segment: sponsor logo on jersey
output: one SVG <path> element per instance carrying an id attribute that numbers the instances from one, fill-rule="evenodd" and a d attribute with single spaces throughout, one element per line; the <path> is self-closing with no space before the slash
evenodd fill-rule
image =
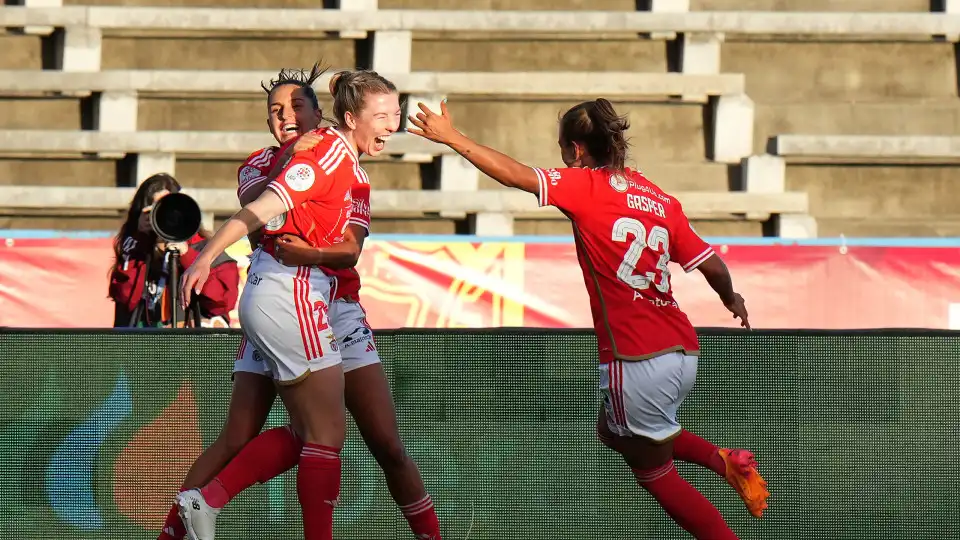
<path id="1" fill-rule="evenodd" d="M 349 348 L 361 343 L 367 342 L 371 342 L 373 335 L 371 330 L 365 326 L 363 326 L 355 329 L 344 338 L 343 342 L 344 348 Z"/>
<path id="2" fill-rule="evenodd" d="M 628 180 L 620 174 L 612 174 L 609 181 L 611 187 L 618 192 L 622 193 L 626 192 L 629 186 Z"/>
<path id="3" fill-rule="evenodd" d="M 550 184 L 555 187 L 558 183 L 558 182 L 562 177 L 561 173 L 555 168 L 545 169 L 546 174 L 550 179 Z"/>
<path id="4" fill-rule="evenodd" d="M 360 199 L 354 199 L 352 209 L 353 214 L 358 215 L 365 217 L 370 217 L 370 207 L 369 203 Z"/>
<path id="5" fill-rule="evenodd" d="M 266 230 L 271 232 L 276 231 L 283 227 L 286 221 L 286 212 L 273 218 L 266 223 L 264 227 Z"/>
<path id="6" fill-rule="evenodd" d="M 308 190 L 314 184 L 315 178 L 315 174 L 313 168 L 309 165 L 301 163 L 293 166 L 286 173 L 284 179 L 288 186 L 295 191 L 302 192 Z"/>
<path id="7" fill-rule="evenodd" d="M 261 176 L 260 171 L 256 168 L 252 166 L 245 166 L 240 172 L 239 177 L 241 182 L 246 182 L 255 178 Z"/>

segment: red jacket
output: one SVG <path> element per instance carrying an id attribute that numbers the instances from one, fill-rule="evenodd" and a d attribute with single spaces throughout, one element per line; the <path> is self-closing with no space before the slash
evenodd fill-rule
<path id="1" fill-rule="evenodd" d="M 111 273 L 108 295 L 116 304 L 114 326 L 128 326 L 133 312 L 143 297 L 147 271 L 147 264 L 151 247 L 144 249 L 139 246 L 145 238 L 127 237 L 122 244 L 122 254 Z M 236 262 L 224 254 L 213 263 L 210 275 L 198 298 L 201 317 L 208 318 L 219 316 L 229 322 L 229 313 L 236 305 L 239 294 L 239 273 Z M 188 241 L 188 250 L 180 255 L 181 269 L 187 269 L 195 260 L 206 241 L 201 236 L 197 235 Z"/>

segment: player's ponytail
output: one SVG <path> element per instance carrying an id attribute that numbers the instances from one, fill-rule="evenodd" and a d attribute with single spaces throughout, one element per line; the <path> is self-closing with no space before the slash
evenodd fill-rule
<path id="1" fill-rule="evenodd" d="M 313 84 L 327 71 L 327 68 L 321 66 L 322 60 L 315 63 L 309 71 L 301 69 L 291 69 L 285 68 L 280 71 L 275 79 L 271 79 L 269 83 L 261 83 L 262 89 L 267 93 L 268 97 L 276 88 L 286 85 L 293 85 L 302 89 L 303 93 L 310 102 L 314 109 L 322 112 Z"/>
<path id="2" fill-rule="evenodd" d="M 371 70 L 357 70 L 353 71 L 342 71 L 334 74 L 330 81 L 329 88 L 334 100 L 333 109 L 335 120 L 340 126 L 346 126 L 346 113 L 350 113 L 355 116 L 360 114 L 364 106 L 364 99 L 369 94 L 384 94 L 397 93 L 397 88 L 392 82 Z"/>
<path id="3" fill-rule="evenodd" d="M 624 132 L 629 129 L 629 123 L 626 117 L 617 114 L 612 104 L 604 98 L 599 98 L 593 101 L 584 102 L 568 110 L 561 118 L 561 138 L 568 143 L 575 142 L 582 144 L 593 159 L 598 165 L 617 170 L 623 170 L 629 145 Z"/>

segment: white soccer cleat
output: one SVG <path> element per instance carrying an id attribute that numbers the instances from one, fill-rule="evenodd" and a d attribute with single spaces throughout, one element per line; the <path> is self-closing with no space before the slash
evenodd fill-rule
<path id="1" fill-rule="evenodd" d="M 190 540 L 215 540 L 216 522 L 220 509 L 214 508 L 207 504 L 200 491 L 195 488 L 178 494 L 177 501 L 179 508 L 179 514 L 184 524 L 186 531 L 186 537 Z"/>

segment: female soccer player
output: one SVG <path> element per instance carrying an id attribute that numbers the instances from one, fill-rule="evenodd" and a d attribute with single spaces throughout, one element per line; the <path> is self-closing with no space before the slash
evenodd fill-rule
<path id="1" fill-rule="evenodd" d="M 627 122 L 605 98 L 579 104 L 566 112 L 560 120 L 559 144 L 565 169 L 530 168 L 503 154 L 476 143 L 455 129 L 444 101 L 439 116 L 420 103 L 421 111 L 409 119 L 417 127 L 408 131 L 452 148 L 490 177 L 505 185 L 537 195 L 540 206 L 554 205 L 572 220 L 577 251 L 589 294 L 598 346 L 603 401 L 597 431 L 606 444 L 621 454 L 639 482 L 680 526 L 699 539 L 728 540 L 736 538 L 714 506 L 676 473 L 673 457 L 698 463 L 726 477 L 755 516 L 760 517 L 769 495 L 748 451 L 722 449 L 680 428 L 676 411 L 694 384 L 699 350 L 696 332 L 672 296 L 668 263 L 673 260 L 689 272 L 698 268 L 729 310 L 749 329 L 748 317 L 743 298 L 734 291 L 730 274 L 720 257 L 693 231 L 679 203 L 638 172 L 625 167 Z"/>
<path id="2" fill-rule="evenodd" d="M 355 165 L 359 181 L 352 188 L 354 213 L 350 218 L 345 241 L 330 247 L 314 248 L 289 235 L 277 236 L 275 256 L 285 265 L 316 265 L 349 269 L 334 271 L 336 292 L 328 314 L 341 348 L 345 377 L 346 403 L 369 447 L 385 472 L 390 490 L 418 538 L 439 538 L 439 526 L 431 499 L 426 493 L 416 465 L 406 454 L 399 436 L 390 392 L 358 296 L 360 285 L 359 276 L 352 267 L 358 258 L 369 223 L 369 184 L 363 171 Z M 302 443 L 288 428 L 279 428 L 266 432 L 252 441 L 233 462 L 200 492 L 194 491 L 181 495 L 181 505 L 202 539 L 213 534 L 217 509 L 207 506 L 221 507 L 234 496 L 257 481 L 263 482 L 296 465 Z M 400 109 L 390 110 L 388 102 L 370 104 L 370 96 L 396 95 L 396 87 L 375 73 L 361 71 L 338 74 L 331 83 L 336 115 L 341 127 L 367 123 L 375 127 L 375 144 L 382 149 L 382 140 L 398 129 Z M 293 78 L 283 75 L 270 86 L 271 106 L 283 100 L 276 95 L 287 93 L 293 98 L 286 110 L 319 110 L 310 85 L 320 73 L 315 67 L 309 78 Z M 235 370 L 265 381 L 262 363 L 255 360 L 256 349 L 248 344 L 241 349 Z M 265 188 L 248 184 L 240 198 L 255 196 Z M 257 420 L 257 430 L 264 422 L 269 403 Z M 317 134 L 313 143 L 332 136 L 328 129 L 325 135 Z M 193 511 L 195 499 L 204 511 Z M 279 226 L 272 223 L 267 226 L 268 233 Z M 307 100 L 297 97 L 300 92 L 307 94 Z M 317 111 L 311 118 L 321 118 Z"/>

